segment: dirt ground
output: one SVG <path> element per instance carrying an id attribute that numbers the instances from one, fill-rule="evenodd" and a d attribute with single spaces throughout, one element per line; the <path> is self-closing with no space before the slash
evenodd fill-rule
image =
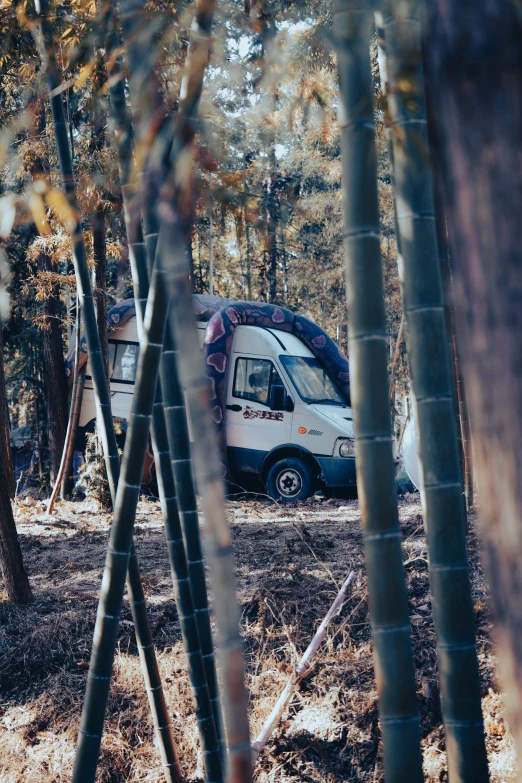
<path id="1" fill-rule="evenodd" d="M 267 499 L 228 503 L 237 563 L 238 592 L 241 605 L 253 737 L 261 727 L 295 665 L 351 568 L 357 575 L 341 614 L 334 620 L 312 668 L 255 768 L 258 783 L 331 782 L 375 783 L 383 777 L 358 501 L 335 501 L 317 497 L 293 507 L 282 508 Z M 70 780 L 110 518 L 87 501 L 60 504 L 51 522 L 39 506 L 16 505 L 16 516 L 26 564 L 36 599 L 30 606 L 17 608 L 0 599 L 0 782 L 5 783 L 57 783 Z M 187 782 L 201 779 L 197 731 L 175 607 L 159 506 L 143 500 L 139 506 L 135 538 L 164 685 Z M 124 604 L 98 777 L 98 781 L 162 781 L 140 670 L 128 601 Z M 428 782 L 446 781 L 444 742 L 437 685 L 434 634 L 431 619 L 425 542 L 418 496 L 399 500 L 422 725 L 425 776 Z M 486 587 L 476 551 L 473 516 L 469 541 L 483 690 L 483 705 L 492 783 L 514 783 L 516 776 L 513 745 L 504 721 L 490 633 Z"/>

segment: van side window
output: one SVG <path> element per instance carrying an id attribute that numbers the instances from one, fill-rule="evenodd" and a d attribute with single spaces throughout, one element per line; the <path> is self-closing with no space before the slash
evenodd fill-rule
<path id="1" fill-rule="evenodd" d="M 118 381 L 124 381 L 134 383 L 136 375 L 137 364 L 139 349 L 138 345 L 127 343 L 117 343 L 115 352 L 113 368 L 111 376 L 111 380 Z"/>
<path id="2" fill-rule="evenodd" d="M 269 404 L 270 399 L 271 385 L 283 385 L 282 381 L 271 361 L 260 359 L 237 358 L 236 363 L 233 390 L 233 396 L 265 405 Z"/>
<path id="3" fill-rule="evenodd" d="M 109 362 L 110 380 L 122 383 L 134 384 L 136 375 L 139 350 L 139 345 L 136 343 L 132 343 L 113 341 L 109 341 L 108 346 L 108 356 Z M 91 375 L 90 360 L 88 359 L 86 375 L 86 379 L 91 380 Z"/>

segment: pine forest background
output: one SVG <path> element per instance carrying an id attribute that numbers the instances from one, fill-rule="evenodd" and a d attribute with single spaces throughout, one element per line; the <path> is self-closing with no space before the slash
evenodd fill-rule
<path id="1" fill-rule="evenodd" d="M 282 304 L 315 320 L 347 351 L 347 320 L 342 246 L 341 159 L 337 113 L 337 82 L 335 56 L 331 43 L 330 2 L 226 0 L 218 5 L 211 62 L 204 87 L 201 128 L 191 203 L 185 206 L 195 225 L 188 240 L 195 292 L 209 293 L 211 257 L 213 264 L 213 294 Z M 0 191 L 5 225 L 0 226 L 1 298 L 4 327 L 4 356 L 11 429 L 29 424 L 37 439 L 44 470 L 51 447 L 46 434 L 57 432 L 49 418 L 67 419 L 55 407 L 68 398 L 63 363 L 74 321 L 75 287 L 65 205 L 59 195 L 59 173 L 36 36 L 31 33 L 31 4 L 21 2 L 4 5 L 0 11 Z M 104 58 L 104 11 L 102 3 L 73 0 L 54 9 L 53 21 L 80 204 L 100 310 L 133 295 L 112 131 L 108 121 L 108 89 Z M 381 238 L 391 362 L 400 325 L 401 312 L 391 187 L 376 44 L 372 48 L 379 163 L 379 187 L 382 227 Z M 157 73 L 171 114 L 176 112 L 191 15 L 191 3 L 151 0 L 151 45 L 155 52 Z M 395 368 L 397 409 L 406 390 L 407 375 L 403 345 Z"/>

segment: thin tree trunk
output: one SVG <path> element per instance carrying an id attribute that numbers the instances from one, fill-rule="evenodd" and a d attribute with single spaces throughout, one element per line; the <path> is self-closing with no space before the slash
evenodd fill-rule
<path id="1" fill-rule="evenodd" d="M 106 223 L 105 208 L 103 204 L 99 203 L 91 216 L 93 239 L 93 259 L 95 264 L 92 275 L 93 293 L 95 301 L 95 310 L 105 375 L 109 383 L 108 333 L 107 314 L 107 300 L 106 296 L 107 278 L 106 233 Z"/>
<path id="2" fill-rule="evenodd" d="M 51 483 L 55 484 L 58 473 L 66 436 L 68 416 L 68 397 L 60 313 L 60 305 L 57 288 L 55 286 L 51 295 L 41 308 L 46 319 L 42 333 L 43 361 L 42 367 L 44 396 L 47 415 L 47 426 L 49 450 L 49 463 Z M 39 260 L 39 269 L 43 272 L 49 272 L 53 271 L 51 260 L 47 254 L 41 254 Z"/>
<path id="3" fill-rule="evenodd" d="M 75 397 L 72 401 L 74 408 L 71 423 L 71 435 L 67 442 L 67 448 L 63 479 L 62 484 L 62 498 L 66 498 L 71 494 L 73 487 L 73 466 L 75 447 L 82 404 L 86 370 L 85 364 L 79 373 Z"/>
<path id="4" fill-rule="evenodd" d="M 469 405 L 482 526 L 496 625 L 499 665 L 504 682 L 507 718 L 517 746 L 519 761 L 522 757 L 522 626 L 520 622 L 520 586 L 522 582 L 522 485 L 519 478 L 522 461 L 522 270 L 522 169 L 520 146 L 522 135 L 522 21 L 517 4 L 502 0 L 471 4 L 461 0 L 434 0 L 427 52 L 428 74 L 434 106 L 433 116 L 443 179 L 450 241 L 455 256 L 452 260 L 458 346 Z"/>
<path id="5" fill-rule="evenodd" d="M 3 324 L 0 318 L 0 420 L 1 424 L 0 429 L 0 461 L 5 479 L 5 483 L 9 497 L 13 499 L 15 495 L 16 486 L 15 485 L 13 465 L 10 442 L 10 431 L 8 405 L 5 382 L 3 359 Z"/>
<path id="6" fill-rule="evenodd" d="M 18 603 L 23 603 L 32 600 L 32 594 L 27 575 L 24 569 L 23 559 L 15 524 L 11 503 L 11 486 L 13 471 L 10 451 L 3 442 L 0 451 L 0 565 L 7 594 L 9 600 Z M 7 405 L 3 360 L 3 328 L 0 320 L 0 436 L 9 431 L 8 421 L 6 421 Z"/>
<path id="7" fill-rule="evenodd" d="M 61 486 L 65 487 L 61 497 L 66 496 L 66 473 L 69 454 L 74 451 L 74 442 L 76 434 L 76 430 L 79 419 L 83 388 L 83 380 L 85 372 L 82 373 L 82 378 L 80 383 L 79 361 L 80 347 L 80 309 L 79 300 L 77 296 L 76 310 L 75 349 L 75 357 L 73 375 L 73 381 L 71 393 L 71 400 L 69 410 L 69 418 L 63 451 L 61 461 L 56 480 L 49 502 L 47 512 L 49 516 L 52 515 L 54 505 Z M 77 393 L 81 385 L 81 394 Z"/>
<path id="8" fill-rule="evenodd" d="M 1 473 L 0 478 L 0 564 L 8 599 L 16 603 L 24 603 L 32 600 L 32 594 L 27 574 L 24 569 L 23 560 L 17 533 L 3 464 L 0 464 Z"/>
<path id="9" fill-rule="evenodd" d="M 245 207 L 244 211 L 245 231 L 246 253 L 247 284 L 247 297 L 248 301 L 252 301 L 252 276 L 251 272 L 252 264 L 252 249 L 250 233 L 250 226 L 246 209 Z"/>
<path id="10" fill-rule="evenodd" d="M 214 276 L 213 253 L 213 223 L 212 214 L 210 211 L 209 216 L 209 294 L 213 296 L 214 290 Z"/>
<path id="11" fill-rule="evenodd" d="M 103 361 L 107 383 L 109 382 L 108 336 L 107 313 L 107 300 L 106 296 L 107 282 L 106 225 L 106 215 L 102 197 L 96 205 L 91 216 L 91 223 L 93 239 L 93 255 L 94 267 L 92 275 L 92 282 L 97 323 Z M 106 73 L 101 55 L 97 55 L 96 65 L 93 70 L 92 85 L 93 114 L 92 135 L 90 147 L 95 169 L 103 174 L 98 158 L 104 149 L 106 142 L 105 131 L 106 117 L 101 104 L 101 91 L 106 82 Z"/>
<path id="12" fill-rule="evenodd" d="M 272 158 L 275 158 L 272 153 L 271 157 L 271 166 L 272 170 L 264 183 L 266 206 L 266 214 L 267 270 L 268 302 L 275 303 L 277 295 L 277 269 L 278 255 L 277 232 L 279 214 L 277 199 L 277 194 L 275 188 L 275 177 L 273 170 L 275 166 L 275 162 Z"/>
<path id="13" fill-rule="evenodd" d="M 369 49 L 372 5 L 355 0 L 335 0 L 333 26 L 338 37 L 337 54 L 339 74 L 339 112 L 342 158 L 347 303 L 350 314 L 350 364 L 354 368 L 352 397 L 357 451 L 357 484 L 360 501 L 368 578 L 368 589 L 386 780 L 390 783 L 421 783 L 423 779 L 415 679 L 411 647 L 405 575 L 403 570 L 389 404 L 387 341 L 380 246 L 373 94 Z"/>

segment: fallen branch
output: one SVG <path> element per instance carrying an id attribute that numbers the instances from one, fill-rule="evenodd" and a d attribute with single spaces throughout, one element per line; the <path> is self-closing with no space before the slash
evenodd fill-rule
<path id="1" fill-rule="evenodd" d="M 393 402 L 393 399 L 395 387 L 395 373 L 398 362 L 401 343 L 402 343 L 404 327 L 404 313 L 403 311 L 401 318 L 399 330 L 397 338 L 396 343 L 394 354 L 391 365 L 390 374 L 390 380 L 389 393 L 390 401 Z"/>
<path id="2" fill-rule="evenodd" d="M 355 572 L 351 571 L 341 588 L 308 647 L 300 660 L 294 675 L 290 678 L 252 746 L 252 764 L 256 761 L 260 753 L 270 738 L 294 692 L 297 685 L 309 669 L 314 656 L 324 639 L 330 622 L 341 610 L 344 603 L 347 590 L 355 576 Z"/>

